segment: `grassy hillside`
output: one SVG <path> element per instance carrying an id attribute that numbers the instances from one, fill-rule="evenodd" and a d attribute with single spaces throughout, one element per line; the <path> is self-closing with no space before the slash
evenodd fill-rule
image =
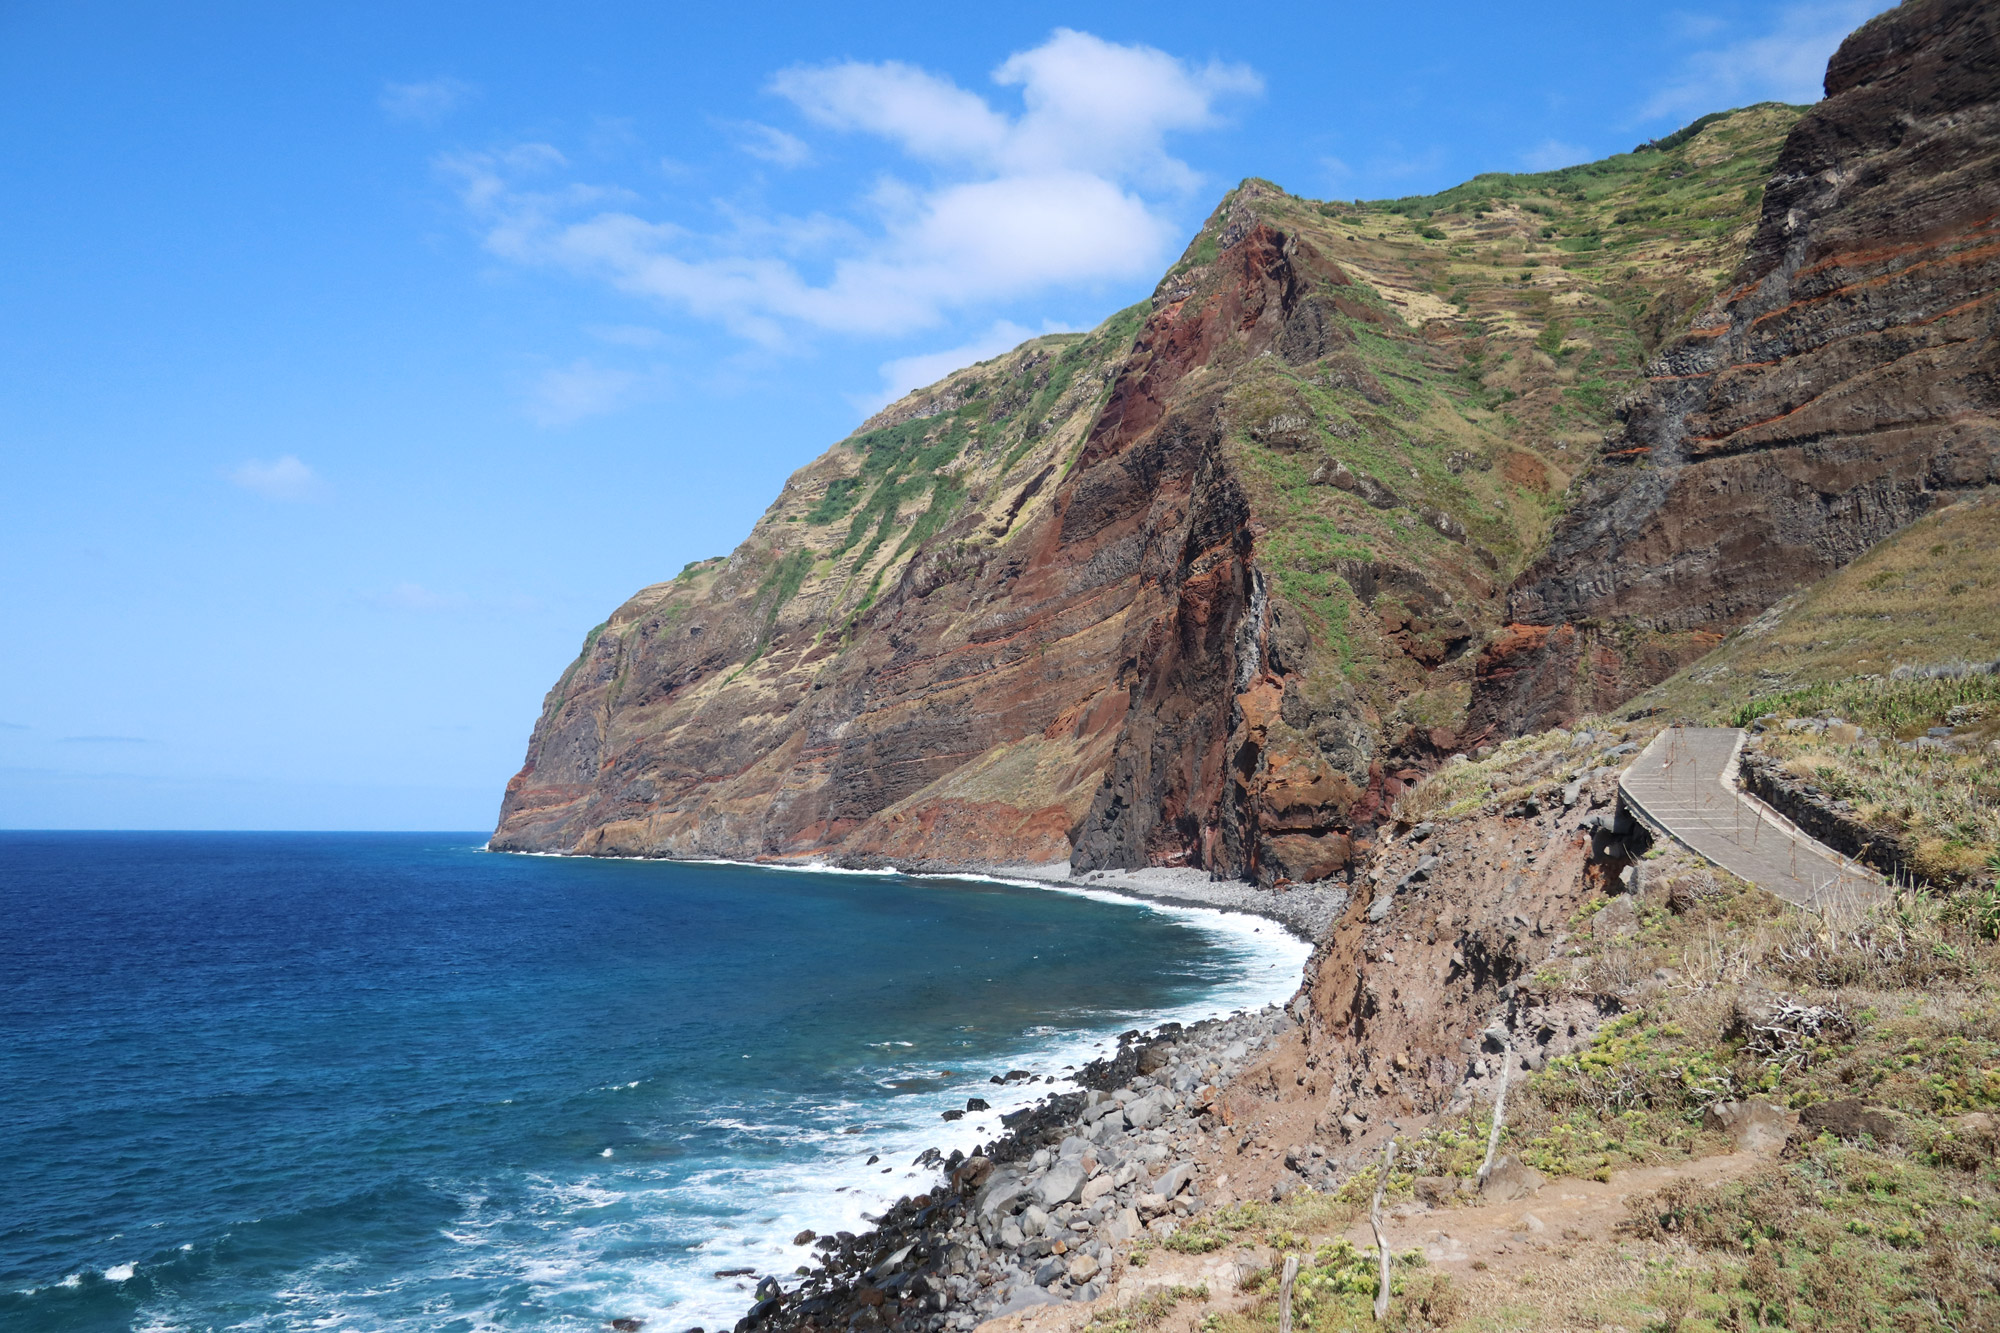
<path id="1" fill-rule="evenodd" d="M 1633 701 L 1632 710 L 1659 709 L 1665 716 L 1714 723 L 1729 721 L 1744 703 L 1765 696 L 1865 675 L 1888 675 L 1957 662 L 1987 664 L 2000 657 L 2000 495 L 1982 493 L 1938 511 L 1867 552 L 1835 575 L 1783 602 L 1732 635 L 1701 661 Z"/>
<path id="2" fill-rule="evenodd" d="M 1482 176 L 1438 195 L 1354 205 L 1293 197 L 1262 181 L 1248 181 L 1223 203 L 1155 294 L 1155 305 L 1196 290 L 1227 229 L 1265 220 L 1328 256 L 1356 281 L 1336 295 L 1335 352 L 1304 366 L 1267 356 L 1232 370 L 1226 398 L 1233 452 L 1266 532 L 1258 553 L 1283 599 L 1303 611 L 1325 659 L 1385 715 L 1391 739 L 1407 728 L 1455 730 L 1463 719 L 1474 647 L 1499 620 L 1503 590 L 1544 539 L 1575 473 L 1598 454 L 1620 397 L 1638 383 L 1646 357 L 1725 284 L 1756 218 L 1762 184 L 1799 109 L 1768 104 L 1710 117 L 1655 149 L 1548 173 Z"/>

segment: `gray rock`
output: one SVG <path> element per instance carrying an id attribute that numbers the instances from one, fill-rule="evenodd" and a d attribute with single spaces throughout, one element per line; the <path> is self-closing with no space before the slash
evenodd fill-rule
<path id="1" fill-rule="evenodd" d="M 1021 1178 L 1010 1173 L 996 1173 L 979 1195 L 977 1206 L 980 1215 L 988 1218 L 997 1216 L 1025 1192 L 1026 1187 Z"/>
<path id="2" fill-rule="evenodd" d="M 1054 1207 L 1063 1203 L 1074 1202 L 1079 1198 L 1088 1175 L 1079 1161 L 1059 1161 L 1043 1177 L 1039 1183 L 1037 1193 L 1043 1207 Z"/>
<path id="3" fill-rule="evenodd" d="M 1495 1161 L 1489 1173 L 1480 1185 L 1480 1192 L 1488 1201 L 1505 1202 L 1533 1197 L 1546 1182 L 1546 1177 L 1539 1171 L 1517 1161 L 1512 1156 L 1504 1156 Z"/>
<path id="4" fill-rule="evenodd" d="M 1368 920 L 1372 923 L 1379 923 L 1387 917 L 1394 905 L 1394 899 L 1392 894 L 1385 894 L 1374 899 L 1369 908 L 1367 914 Z"/>
<path id="5" fill-rule="evenodd" d="M 1154 1182 L 1152 1191 L 1170 1200 L 1188 1186 L 1193 1177 L 1194 1169 L 1192 1162 L 1181 1161 L 1170 1167 Z"/>
<path id="6" fill-rule="evenodd" d="M 1166 1097 L 1154 1091 L 1125 1107 L 1126 1120 L 1130 1128 L 1137 1130 L 1151 1129 L 1159 1124 L 1166 1111 Z"/>
<path id="7" fill-rule="evenodd" d="M 1591 934 L 1596 940 L 1618 940 L 1634 934 L 1638 928 L 1637 910 L 1634 898 L 1631 894 L 1621 894 L 1610 899 L 1590 920 Z"/>
<path id="8" fill-rule="evenodd" d="M 1038 1287 L 1046 1287 L 1051 1283 L 1064 1275 L 1066 1267 L 1063 1257 L 1051 1256 L 1036 1268 L 1033 1275 L 1033 1280 Z"/>
<path id="9" fill-rule="evenodd" d="M 1704 1114 L 1704 1128 L 1729 1136 L 1737 1152 L 1758 1153 L 1774 1152 L 1782 1148 L 1797 1124 L 1798 1117 L 1768 1102 L 1756 1101 L 1715 1103 Z"/>

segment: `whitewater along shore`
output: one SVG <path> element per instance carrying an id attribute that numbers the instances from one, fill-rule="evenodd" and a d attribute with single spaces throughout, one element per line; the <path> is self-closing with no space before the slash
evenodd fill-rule
<path id="1" fill-rule="evenodd" d="M 1004 1118 L 1009 1132 L 970 1156 L 926 1151 L 915 1163 L 939 1168 L 940 1183 L 892 1205 L 868 1233 L 795 1237 L 804 1261 L 789 1276 L 768 1275 L 757 1284 L 758 1301 L 736 1327 L 738 1332 L 805 1333 L 842 1328 L 896 1330 L 900 1333 L 962 1333 L 991 1318 L 1045 1304 L 1093 1301 L 1110 1289 L 1123 1257 L 1140 1238 L 1163 1239 L 1206 1205 L 1197 1152 L 1220 1127 L 1217 1098 L 1273 1041 L 1296 1029 L 1295 1019 L 1276 1005 L 1219 1019 L 1121 1036 L 1117 1055 L 1091 1062 L 1071 1076 L 1083 1090 L 1053 1094 Z"/>
<path id="2" fill-rule="evenodd" d="M 1155 867 L 1127 870 L 1101 870 L 1075 875 L 1066 861 L 1042 865 L 1007 865 L 984 873 L 997 878 L 1037 882 L 1052 887 L 1102 892 L 1175 906 L 1204 908 L 1259 916 L 1277 922 L 1308 943 L 1317 942 L 1347 909 L 1352 891 L 1336 880 L 1265 888 L 1239 881 L 1214 879 L 1207 871 L 1189 868 Z"/>

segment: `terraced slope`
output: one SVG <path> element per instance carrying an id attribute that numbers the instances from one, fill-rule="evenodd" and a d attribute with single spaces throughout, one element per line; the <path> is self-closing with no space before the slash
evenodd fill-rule
<path id="1" fill-rule="evenodd" d="M 1581 711 L 1608 709 L 1694 660 L 1775 601 L 1841 567 L 1952 495 L 2000 481 L 2000 10 L 1982 0 L 1910 0 L 1852 33 L 1828 66 L 1827 95 L 1789 134 L 1741 265 L 1727 289 L 1648 365 L 1646 391 L 1624 407 L 1624 428 L 1575 497 L 1547 548 L 1509 595 L 1514 629 L 1490 648 L 1482 665 L 1477 727 L 1482 734 L 1510 734 L 1559 723 Z"/>

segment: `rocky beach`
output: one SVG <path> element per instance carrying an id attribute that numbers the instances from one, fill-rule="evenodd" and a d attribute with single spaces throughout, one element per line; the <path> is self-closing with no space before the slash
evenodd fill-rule
<path id="1" fill-rule="evenodd" d="M 1211 1202 L 1216 1182 L 1205 1178 L 1199 1151 L 1225 1129 L 1219 1097 L 1277 1039 L 1298 1026 L 1285 1010 L 1272 1006 L 1207 1022 L 1123 1035 L 1116 1056 L 1093 1062 L 1071 1076 L 1081 1090 L 1055 1093 L 1009 1117 L 1008 1133 L 971 1155 L 926 1153 L 918 1162 L 938 1167 L 939 1183 L 897 1202 L 869 1233 L 795 1238 L 812 1256 L 788 1277 L 767 1275 L 739 1329 L 892 1328 L 912 1333 L 970 1329 L 986 1320 L 1056 1302 L 1089 1302 L 1115 1290 L 1135 1242 L 1164 1239 Z M 1007 1079 L 1036 1077 L 1016 1070 Z"/>

